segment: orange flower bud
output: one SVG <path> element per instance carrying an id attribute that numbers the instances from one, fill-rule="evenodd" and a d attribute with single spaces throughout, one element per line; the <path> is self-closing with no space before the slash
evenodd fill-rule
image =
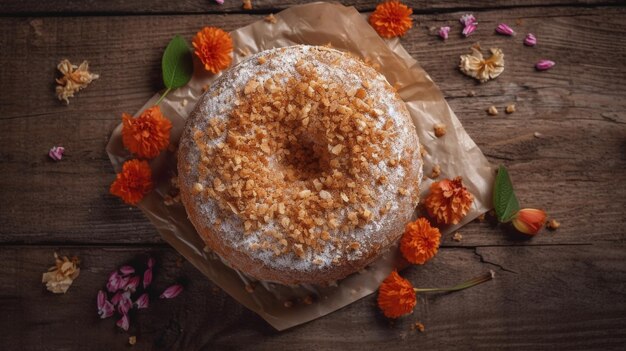
<path id="1" fill-rule="evenodd" d="M 512 220 L 512 222 L 516 229 L 524 234 L 533 235 L 537 234 L 539 230 L 543 227 L 546 221 L 547 216 L 545 211 L 536 209 L 526 208 L 520 210 L 515 216 Z"/>

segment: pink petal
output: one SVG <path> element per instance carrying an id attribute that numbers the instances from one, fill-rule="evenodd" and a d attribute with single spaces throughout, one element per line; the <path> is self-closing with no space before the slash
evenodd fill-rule
<path id="1" fill-rule="evenodd" d="M 104 308 L 104 306 L 107 297 L 105 292 L 101 290 L 99 290 L 97 296 L 97 306 L 98 310 L 100 310 Z"/>
<path id="2" fill-rule="evenodd" d="M 527 46 L 534 46 L 537 44 L 537 40 L 535 36 L 531 33 L 528 33 L 525 38 L 524 40 L 524 44 Z"/>
<path id="3" fill-rule="evenodd" d="M 216 3 L 222 5 L 224 2 L 224 0 L 215 0 Z"/>
<path id="4" fill-rule="evenodd" d="M 113 305 L 118 305 L 122 298 L 122 294 L 121 292 L 117 292 L 112 298 L 111 301 Z"/>
<path id="5" fill-rule="evenodd" d="M 118 290 L 124 290 L 128 284 L 130 280 L 130 277 L 128 276 L 124 276 L 126 277 L 121 277 L 118 282 L 118 287 L 117 285 Z"/>
<path id="6" fill-rule="evenodd" d="M 126 276 L 134 273 L 135 271 L 136 270 L 132 267 L 127 265 L 125 266 L 123 266 L 119 269 L 123 276 Z"/>
<path id="7" fill-rule="evenodd" d="M 514 30 L 511 27 L 504 23 L 500 23 L 496 28 L 496 32 L 500 34 L 509 36 L 513 36 L 516 34 Z"/>
<path id="8" fill-rule="evenodd" d="M 139 309 L 141 309 L 149 307 L 149 297 L 147 293 L 143 293 L 135 302 L 135 306 Z"/>
<path id="9" fill-rule="evenodd" d="M 114 306 L 110 302 L 105 300 L 105 301 L 102 308 L 98 310 L 98 313 L 101 319 L 104 319 L 112 316 L 115 310 Z"/>
<path id="10" fill-rule="evenodd" d="M 150 257 L 147 262 L 148 268 L 153 268 L 156 262 L 154 258 Z"/>
<path id="11" fill-rule="evenodd" d="M 140 277 L 136 276 L 134 276 L 129 279 L 128 283 L 125 288 L 126 291 L 135 292 L 140 282 Z"/>
<path id="12" fill-rule="evenodd" d="M 448 39 L 449 35 L 450 28 L 449 26 L 445 26 L 440 28 L 439 33 L 440 38 L 444 40 Z"/>
<path id="13" fill-rule="evenodd" d="M 60 146 L 53 146 L 49 151 L 48 156 L 54 160 L 56 161 L 60 161 L 61 160 L 64 153 L 64 148 Z"/>
<path id="14" fill-rule="evenodd" d="M 152 269 L 150 268 L 144 272 L 143 285 L 144 289 L 148 287 L 151 284 L 152 280 Z"/>
<path id="15" fill-rule="evenodd" d="M 129 319 L 127 314 L 124 314 L 121 319 L 117 321 L 116 325 L 122 329 L 126 331 L 128 331 L 129 327 Z"/>
<path id="16" fill-rule="evenodd" d="M 132 302 L 130 298 L 130 292 L 126 292 L 122 294 L 122 297 L 117 307 L 118 307 L 118 312 L 121 314 L 126 314 L 132 307 Z"/>
<path id="17" fill-rule="evenodd" d="M 467 25 L 466 25 L 463 30 L 462 33 L 465 37 L 467 37 L 473 33 L 476 29 L 477 27 L 477 23 L 471 23 Z"/>
<path id="18" fill-rule="evenodd" d="M 183 286 L 179 284 L 175 284 L 167 288 L 160 296 L 160 298 L 164 298 L 169 299 L 174 298 L 180 294 L 183 290 Z"/>
<path id="19" fill-rule="evenodd" d="M 117 271 L 110 273 L 110 275 L 107 284 L 107 289 L 108 291 L 113 293 L 119 290 L 119 286 L 121 277 L 119 275 Z"/>
<path id="20" fill-rule="evenodd" d="M 555 64 L 555 62 L 550 60 L 546 60 L 545 59 L 538 61 L 535 66 L 536 69 L 540 71 L 544 71 L 549 69 L 553 67 Z"/>
<path id="21" fill-rule="evenodd" d="M 474 14 L 465 14 L 460 18 L 460 22 L 465 26 L 469 25 L 470 24 L 477 24 L 476 18 L 472 15 Z"/>

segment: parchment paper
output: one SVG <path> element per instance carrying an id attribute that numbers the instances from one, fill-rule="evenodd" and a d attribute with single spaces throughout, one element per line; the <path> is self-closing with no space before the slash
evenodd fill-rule
<path id="1" fill-rule="evenodd" d="M 391 84 L 397 87 L 410 112 L 421 142 L 427 151 L 424 161 L 424 174 L 430 174 L 433 166 L 439 164 L 441 168 L 440 179 L 462 176 L 467 187 L 476 198 L 471 211 L 459 225 L 442 228 L 442 235 L 448 234 L 490 209 L 494 171 L 480 150 L 466 132 L 430 77 L 406 51 L 397 39 L 386 41 L 380 38 L 356 9 L 338 4 L 318 2 L 289 8 L 274 16 L 278 21 L 275 25 L 261 20 L 250 25 L 231 32 L 235 49 L 233 65 L 244 58 L 240 51 L 254 53 L 268 49 L 298 44 L 323 45 L 330 43 L 333 48 L 351 52 L 380 65 L 380 70 Z M 175 153 L 167 151 L 150 162 L 158 188 L 149 194 L 138 206 L 155 226 L 163 238 L 205 275 L 243 305 L 257 313 L 278 330 L 283 330 L 326 315 L 376 291 L 379 285 L 390 272 L 398 260 L 397 250 L 393 248 L 364 270 L 337 282 L 335 287 L 306 286 L 290 287 L 264 282 L 256 282 L 242 273 L 232 269 L 213 253 L 203 251 L 205 246 L 187 217 L 184 207 L 180 203 L 167 207 L 163 200 L 170 186 L 169 180 L 176 170 Z M 196 63 L 194 77 L 186 86 L 171 93 L 161 103 L 162 111 L 172 122 L 171 143 L 177 145 L 186 119 L 202 93 L 202 87 L 218 78 L 207 73 Z M 133 157 L 123 148 L 120 124 L 113 132 L 106 148 L 116 172 L 120 172 L 122 163 Z M 434 137 L 433 126 L 439 123 L 447 125 L 447 134 L 440 138 Z M 425 197 L 432 180 L 426 179 L 422 184 L 421 197 Z M 147 102 L 137 114 L 154 104 L 158 98 L 158 93 Z M 256 287 L 252 293 L 245 291 L 246 283 Z M 314 303 L 304 303 L 307 296 L 312 297 Z"/>

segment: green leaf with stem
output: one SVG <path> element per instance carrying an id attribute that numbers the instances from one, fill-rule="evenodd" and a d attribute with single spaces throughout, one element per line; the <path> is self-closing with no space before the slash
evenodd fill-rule
<path id="1" fill-rule="evenodd" d="M 179 88 L 188 83 L 192 76 L 193 72 L 193 60 L 191 52 L 187 43 L 183 38 L 177 35 L 170 41 L 165 50 L 162 59 L 162 74 L 164 84 L 167 89 L 160 98 L 156 104 L 158 105 L 171 90 Z"/>

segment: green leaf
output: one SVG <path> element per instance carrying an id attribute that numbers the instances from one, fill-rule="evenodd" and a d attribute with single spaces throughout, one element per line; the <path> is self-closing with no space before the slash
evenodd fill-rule
<path id="1" fill-rule="evenodd" d="M 514 192 L 512 184 L 508 173 L 505 167 L 501 165 L 499 169 L 495 180 L 493 198 L 493 203 L 497 218 L 501 222 L 509 222 L 520 209 L 519 203 Z"/>
<path id="2" fill-rule="evenodd" d="M 185 85 L 191 79 L 193 72 L 193 61 L 191 52 L 185 40 L 181 37 L 177 35 L 171 40 L 166 48 L 162 58 L 162 72 L 164 84 L 169 90 L 179 88 Z"/>

